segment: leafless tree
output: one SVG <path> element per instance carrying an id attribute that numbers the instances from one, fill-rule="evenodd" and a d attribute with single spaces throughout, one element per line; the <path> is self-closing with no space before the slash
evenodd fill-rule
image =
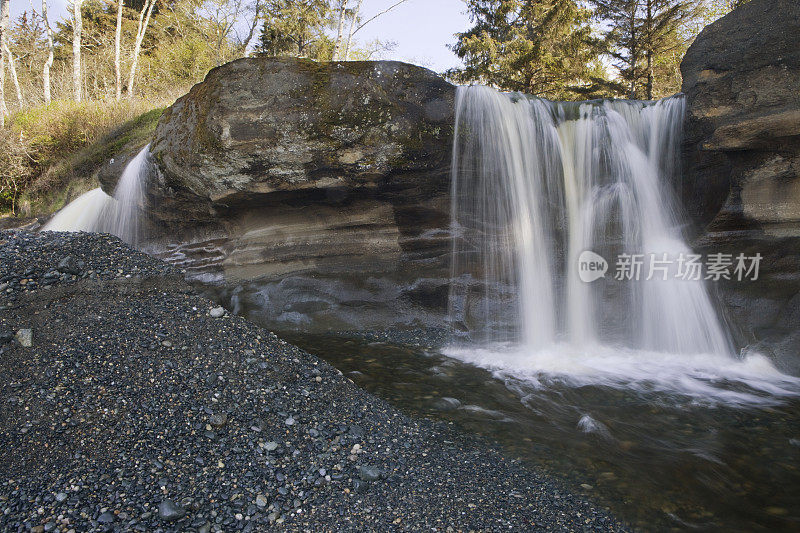
<path id="1" fill-rule="evenodd" d="M 51 91 L 50 70 L 54 61 L 54 44 L 52 27 L 49 22 L 48 13 L 47 0 L 42 0 L 42 16 L 44 27 L 47 38 L 48 56 L 43 66 L 42 76 L 43 88 L 43 94 L 45 103 L 51 103 Z"/>
<path id="2" fill-rule="evenodd" d="M 142 43 L 146 32 L 153 9 L 157 0 L 146 0 L 139 15 L 137 31 L 134 47 L 132 54 L 128 88 L 128 97 L 132 98 L 134 94 L 134 88 L 136 72 L 138 67 L 138 61 Z"/>
<path id="3" fill-rule="evenodd" d="M 245 55 L 251 43 L 259 24 L 261 12 L 263 8 L 263 0 L 255 0 L 255 1 L 252 7 L 252 17 L 248 26 L 248 33 L 244 39 L 238 39 L 239 45 L 239 52 L 241 55 Z"/>
<path id="4" fill-rule="evenodd" d="M 341 53 L 344 23 L 346 15 L 348 0 L 339 0 L 338 11 L 338 16 L 337 35 L 332 59 L 335 61 L 340 59 Z"/>
<path id="5" fill-rule="evenodd" d="M 356 8 L 353 12 L 348 37 L 346 43 L 344 58 L 346 60 L 348 59 L 351 47 L 352 40 L 355 34 L 367 25 L 376 19 L 388 13 L 409 0 L 400 0 L 361 23 L 359 16 L 361 7 L 363 3 L 363 0 L 359 0 Z"/>
<path id="6" fill-rule="evenodd" d="M 213 42 L 216 55 L 216 61 L 218 65 L 230 60 L 230 49 L 226 47 L 226 43 L 233 43 L 233 52 L 236 57 L 245 56 L 258 28 L 265 0 L 207 0 L 200 5 L 199 14 L 208 21 L 210 30 L 208 37 Z M 248 31 L 244 36 L 239 34 L 243 27 Z"/>
<path id="7" fill-rule="evenodd" d="M 73 14 L 72 13 L 73 31 L 73 41 L 72 45 L 73 51 L 73 72 L 72 70 L 74 100 L 79 103 L 82 99 L 82 86 L 81 63 L 81 49 L 82 27 L 82 15 L 81 11 L 83 0 L 72 0 Z"/>
<path id="8" fill-rule="evenodd" d="M 115 74 L 115 97 L 118 102 L 121 99 L 122 89 L 121 58 L 121 46 L 122 20 L 124 0 L 117 0 L 117 11 L 115 37 L 115 56 L 114 60 Z"/>
<path id="9" fill-rule="evenodd" d="M 12 81 L 14 85 L 18 102 L 19 108 L 23 108 L 23 97 L 16 69 L 16 61 L 8 45 L 8 39 L 6 39 L 2 46 L 2 53 L 6 54 L 6 59 L 8 63 L 8 68 Z"/>
<path id="10" fill-rule="evenodd" d="M 5 55 L 1 50 L 7 44 L 10 16 L 10 0 L 0 0 L 0 127 L 4 126 L 5 118 L 8 114 L 8 109 L 5 102 Z"/>
<path id="11" fill-rule="evenodd" d="M 354 33 L 356 21 L 357 21 L 363 2 L 363 0 L 358 0 L 358 4 L 352 14 L 345 49 L 344 56 L 344 60 L 348 60 L 351 47 L 352 39 Z"/>

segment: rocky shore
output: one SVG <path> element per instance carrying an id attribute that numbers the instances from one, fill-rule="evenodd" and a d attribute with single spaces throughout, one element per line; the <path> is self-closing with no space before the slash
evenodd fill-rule
<path id="1" fill-rule="evenodd" d="M 1 232 L 0 240 L 0 531 L 257 531 L 272 528 L 295 531 L 375 531 L 622 530 L 626 527 L 604 510 L 529 467 L 504 456 L 492 443 L 463 434 L 446 424 L 409 417 L 362 390 L 328 364 L 204 299 L 185 283 L 181 272 L 158 260 L 135 251 L 109 235 Z"/>

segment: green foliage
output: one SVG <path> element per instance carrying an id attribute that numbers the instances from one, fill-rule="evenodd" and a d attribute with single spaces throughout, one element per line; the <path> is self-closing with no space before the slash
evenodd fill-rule
<path id="1" fill-rule="evenodd" d="M 680 61 L 694 38 L 705 26 L 749 0 L 465 0 L 474 27 L 457 35 L 457 41 L 451 48 L 463 60 L 465 67 L 447 72 L 458 83 L 483 83 L 505 90 L 563 99 L 623 96 L 634 98 L 655 98 L 677 93 L 681 88 Z M 589 29 L 592 18 L 594 30 Z"/>
<path id="2" fill-rule="evenodd" d="M 70 101 L 53 102 L 49 105 L 28 109 L 13 115 L 7 128 L 0 128 L 0 211 L 19 212 L 20 198 L 36 212 L 47 212 L 62 207 L 64 202 L 96 185 L 91 179 L 94 172 L 117 153 L 136 150 L 148 142 L 163 111 L 163 104 L 137 100 L 110 103 L 98 102 L 75 103 Z"/>
<path id="3" fill-rule="evenodd" d="M 9 131 L 0 128 L 0 209 L 9 210 L 12 214 L 16 214 L 18 206 L 18 198 L 25 185 L 25 177 L 27 172 L 29 159 L 25 144 L 16 139 Z"/>
<path id="4" fill-rule="evenodd" d="M 614 59 L 614 64 L 630 98 L 644 98 L 651 99 L 657 95 L 656 79 L 656 67 L 659 63 L 663 66 L 673 52 L 677 52 L 682 56 L 688 46 L 688 42 L 680 37 L 682 27 L 697 16 L 700 4 L 698 0 L 590 0 L 595 7 L 595 17 L 607 26 L 603 33 L 606 52 Z"/>
<path id="5" fill-rule="evenodd" d="M 450 71 L 449 75 L 458 82 L 479 82 L 507 90 L 561 99 L 567 99 L 594 94 L 603 88 L 602 68 L 598 60 L 599 50 L 591 35 L 589 23 L 590 13 L 572 0 L 467 0 L 467 7 L 474 26 L 466 32 L 457 34 L 457 42 L 451 48 L 465 64 L 464 68 Z"/>
<path id="6" fill-rule="evenodd" d="M 285 55 L 310 58 L 320 60 L 330 60 L 333 54 L 334 42 L 324 31 L 332 25 L 332 10 L 328 0 L 268 0 L 264 9 L 264 23 L 258 48 L 261 53 L 272 56 Z"/>
<path id="7" fill-rule="evenodd" d="M 228 34 L 219 36 L 219 22 L 212 22 L 207 12 L 208 2 L 204 0 L 178 0 L 167 3 L 158 3 L 142 44 L 137 81 L 137 96 L 150 99 L 166 94 L 177 96 L 202 79 L 210 68 L 242 56 L 246 51 Z M 98 0 L 85 0 L 82 5 L 83 31 L 82 39 L 83 89 L 85 97 L 92 100 L 114 99 L 115 93 L 114 44 L 116 25 L 116 4 Z M 25 106 L 35 106 L 43 103 L 42 68 L 47 55 L 45 30 L 40 15 L 24 13 L 12 25 L 9 37 L 10 47 L 16 59 Z M 55 61 L 51 71 L 53 99 L 72 99 L 72 27 L 69 21 L 54 23 Z M 142 1 L 125 1 L 122 24 L 121 63 L 123 83 L 127 83 L 139 14 Z M 17 102 L 7 97 L 7 104 L 19 110 Z"/>

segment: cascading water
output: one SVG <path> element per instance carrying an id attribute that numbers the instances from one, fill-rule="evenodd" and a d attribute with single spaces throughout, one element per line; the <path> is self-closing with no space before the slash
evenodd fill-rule
<path id="1" fill-rule="evenodd" d="M 99 188 L 87 192 L 63 208 L 45 225 L 44 230 L 76 232 L 80 231 L 109 233 L 117 236 L 127 243 L 135 246 L 143 241 L 142 226 L 140 213 L 145 202 L 145 186 L 148 173 L 149 155 L 149 144 L 127 164 L 115 188 L 113 197 L 106 194 Z"/>
<path id="2" fill-rule="evenodd" d="M 676 270 L 691 251 L 682 236 L 678 215 L 667 178 L 675 174 L 685 105 L 682 96 L 654 102 L 616 101 L 557 103 L 477 86 L 458 89 L 452 183 L 453 269 L 449 312 L 451 323 L 468 334 L 471 345 L 450 348 L 447 354 L 515 376 L 553 374 L 580 382 L 603 380 L 622 382 L 663 380 L 665 388 L 678 381 L 690 388 L 706 387 L 685 376 L 720 375 L 720 366 L 740 374 L 780 375 L 764 357 L 754 356 L 737 361 L 703 280 L 681 279 Z M 578 270 L 581 255 L 588 250 L 606 261 L 609 272 L 593 281 L 582 280 Z M 647 259 L 638 280 L 613 275 L 618 258 L 639 254 Z M 661 265 L 657 271 L 647 272 L 651 264 Z"/>

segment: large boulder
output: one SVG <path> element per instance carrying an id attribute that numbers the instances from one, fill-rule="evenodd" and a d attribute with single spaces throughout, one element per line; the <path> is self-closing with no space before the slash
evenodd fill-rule
<path id="1" fill-rule="evenodd" d="M 795 0 L 752 0 L 704 29 L 689 49 L 681 65 L 688 110 L 684 150 L 685 170 L 680 192 L 685 206 L 694 223 L 695 247 L 704 252 L 762 254 L 760 279 L 756 282 L 730 282 L 720 287 L 729 320 L 737 327 L 740 344 L 755 344 L 759 349 L 776 351 L 776 357 L 794 370 L 800 369 L 800 316 L 798 312 L 800 284 L 800 3 Z"/>
<path id="2" fill-rule="evenodd" d="M 188 257 L 187 266 L 219 269 L 228 282 L 260 283 L 257 293 L 269 298 L 269 321 L 303 322 L 310 318 L 334 328 L 387 324 L 398 319 L 428 321 L 424 305 L 416 303 L 438 297 L 447 283 L 449 242 L 449 179 L 453 129 L 455 87 L 427 69 L 397 62 L 360 62 L 320 63 L 302 59 L 258 57 L 238 60 L 215 69 L 163 114 L 150 149 L 154 169 L 148 187 L 152 218 L 169 232 L 168 242 L 184 244 L 169 251 L 173 258 Z M 420 284 L 423 268 L 427 279 Z"/>
<path id="3" fill-rule="evenodd" d="M 166 218 L 204 220 L 211 216 L 226 216 L 229 209 L 262 203 L 267 195 L 303 194 L 341 197 L 357 190 L 393 195 L 399 187 L 418 199 L 446 188 L 452 139 L 454 87 L 426 69 L 398 62 L 355 62 L 321 63 L 303 59 L 258 57 L 238 60 L 212 70 L 206 78 L 165 112 L 157 128 L 150 150 L 162 175 L 151 192 L 160 200 L 157 215 Z"/>

